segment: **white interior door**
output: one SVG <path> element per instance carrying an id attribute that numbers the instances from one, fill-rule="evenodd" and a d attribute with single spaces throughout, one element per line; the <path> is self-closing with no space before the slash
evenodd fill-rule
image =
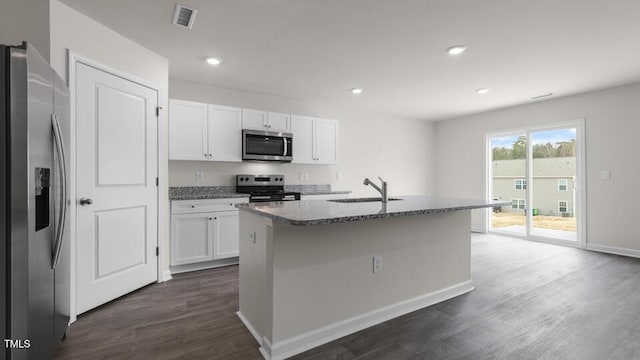
<path id="1" fill-rule="evenodd" d="M 158 91 L 78 62 L 76 79 L 77 162 L 77 313 L 81 313 L 157 280 L 157 211 L 158 201 L 156 179 L 158 171 L 157 117 Z"/>

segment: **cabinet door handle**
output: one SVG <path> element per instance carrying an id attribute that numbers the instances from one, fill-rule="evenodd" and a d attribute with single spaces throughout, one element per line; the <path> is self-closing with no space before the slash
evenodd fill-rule
<path id="1" fill-rule="evenodd" d="M 214 217 L 215 220 L 217 220 L 217 217 Z"/>
<path id="2" fill-rule="evenodd" d="M 191 205 L 191 208 L 195 208 L 195 205 Z"/>

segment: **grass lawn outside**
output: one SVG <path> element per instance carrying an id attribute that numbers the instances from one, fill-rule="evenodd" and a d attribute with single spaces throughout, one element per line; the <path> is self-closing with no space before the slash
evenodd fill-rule
<path id="1" fill-rule="evenodd" d="M 538 215 L 533 217 L 533 227 L 559 230 L 570 231 L 577 232 L 577 227 L 576 218 L 569 217 L 567 218 L 563 217 Z M 492 226 L 495 228 L 505 227 L 515 225 L 525 226 L 525 218 L 524 214 L 501 212 L 501 213 L 492 213 Z"/>

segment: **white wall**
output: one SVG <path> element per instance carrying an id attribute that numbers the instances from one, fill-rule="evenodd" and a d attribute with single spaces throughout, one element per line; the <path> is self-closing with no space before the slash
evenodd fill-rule
<path id="1" fill-rule="evenodd" d="M 360 109 L 337 108 L 328 101 L 306 101 L 257 93 L 222 88 L 174 80 L 170 80 L 170 98 L 232 106 L 331 118 L 339 121 L 338 165 L 305 165 L 246 162 L 240 163 L 214 163 L 195 161 L 170 161 L 169 168 L 170 186 L 235 185 L 234 174 L 281 173 L 285 175 L 287 184 L 331 184 L 335 190 L 352 190 L 355 195 L 376 195 L 375 189 L 362 185 L 363 178 L 380 176 L 389 182 L 389 190 L 392 195 L 413 194 L 432 194 L 434 189 L 434 124 L 424 121 L 404 119 L 369 113 Z M 205 179 L 201 182 L 195 182 L 195 171 L 204 171 Z M 309 180 L 298 180 L 300 171 L 309 172 Z M 342 179 L 337 179 L 337 172 L 342 173 Z"/>
<path id="2" fill-rule="evenodd" d="M 67 81 L 67 48 L 79 56 L 85 57 L 120 72 L 131 75 L 136 78 L 149 83 L 159 90 L 159 104 L 166 110 L 168 106 L 168 61 L 164 58 L 61 3 L 56 0 L 51 0 L 50 16 L 51 30 L 51 63 L 54 69 Z M 159 241 L 161 250 L 164 254 L 162 271 L 168 271 L 169 257 L 169 236 L 168 166 L 167 168 L 168 149 L 167 112 L 162 110 L 159 120 L 159 175 L 160 179 L 159 198 Z"/>
<path id="3" fill-rule="evenodd" d="M 35 47 L 42 56 L 48 59 L 50 55 L 49 4 L 49 0 L 2 0 L 0 4 L 0 44 L 13 45 L 18 45 L 23 41 L 28 41 Z"/>
<path id="4" fill-rule="evenodd" d="M 635 225 L 637 215 L 634 209 L 634 200 L 640 198 L 640 189 L 637 185 L 640 174 L 640 163 L 637 158 L 638 150 L 637 145 L 640 132 L 640 84 L 625 86 L 499 110 L 436 123 L 436 187 L 438 195 L 483 198 L 485 194 L 485 132 L 584 118 L 586 126 L 586 233 L 588 245 L 598 245 L 640 251 L 640 237 Z M 481 227 L 484 220 L 481 212 L 474 212 L 473 227 Z M 611 180 L 600 179 L 600 171 L 611 170 Z"/>

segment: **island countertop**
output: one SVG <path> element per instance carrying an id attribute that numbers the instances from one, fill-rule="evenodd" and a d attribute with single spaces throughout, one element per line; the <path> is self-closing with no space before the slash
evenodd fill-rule
<path id="1" fill-rule="evenodd" d="M 243 211 L 248 211 L 278 221 L 287 223 L 296 226 L 304 226 L 346 222 L 352 222 L 391 217 L 417 215 L 475 209 L 510 205 L 510 202 L 500 201 L 490 201 L 475 199 L 463 199 L 410 195 L 412 196 L 392 196 L 391 198 L 401 199 L 384 204 L 379 201 L 375 202 L 362 202 L 348 203 L 329 201 L 294 201 L 259 203 L 239 204 L 235 206 Z"/>

